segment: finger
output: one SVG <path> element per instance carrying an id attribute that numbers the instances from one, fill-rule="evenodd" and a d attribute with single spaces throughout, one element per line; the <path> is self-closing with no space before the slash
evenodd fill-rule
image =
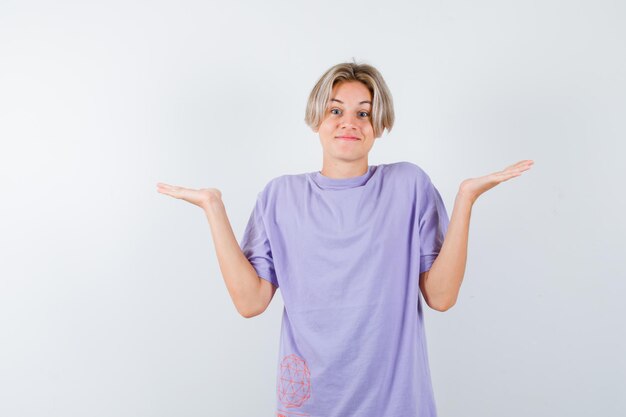
<path id="1" fill-rule="evenodd" d="M 514 177 L 520 176 L 522 172 L 526 171 L 531 168 L 534 163 L 534 160 L 523 160 L 509 166 L 503 170 L 492 174 L 491 175 L 493 179 L 499 182 L 502 182 Z"/>
<path id="2" fill-rule="evenodd" d="M 498 177 L 506 177 L 513 174 L 520 172 L 521 171 L 517 168 L 509 168 L 504 170 L 493 174 L 494 175 L 495 175 Z"/>
<path id="3" fill-rule="evenodd" d="M 521 175 L 522 171 L 518 169 L 510 169 L 508 170 L 507 170 L 492 174 L 492 175 L 495 180 L 500 182 L 505 181 L 513 177 Z"/>
<path id="4" fill-rule="evenodd" d="M 519 162 L 517 168 L 524 170 L 530 169 L 534 163 L 534 161 L 530 160 L 526 160 Z"/>
<path id="5" fill-rule="evenodd" d="M 528 168 L 534 164 L 534 161 L 532 160 L 522 160 L 505 168 L 504 171 L 511 169 L 526 167 L 528 167 Z"/>
<path id="6" fill-rule="evenodd" d="M 157 183 L 157 190 L 160 191 L 165 191 L 169 190 L 171 186 L 167 184 L 161 183 Z"/>
<path id="7" fill-rule="evenodd" d="M 517 168 L 518 171 L 521 172 L 526 171 L 532 167 L 534 163 L 533 161 L 526 161 L 518 167 Z"/>
<path id="8" fill-rule="evenodd" d="M 521 173 L 514 172 L 510 172 L 500 177 L 500 180 L 501 182 L 506 181 L 514 177 L 521 175 Z"/>
<path id="9" fill-rule="evenodd" d="M 172 191 L 181 189 L 182 187 L 171 185 L 161 183 L 162 184 L 158 185 L 160 189 L 161 187 L 162 189 Z"/>
<path id="10" fill-rule="evenodd" d="M 517 165 L 511 166 L 502 171 L 503 173 L 514 172 L 522 172 L 527 170 L 531 168 L 532 164 Z"/>
<path id="11" fill-rule="evenodd" d="M 164 183 L 157 183 L 157 188 L 168 189 L 170 189 L 174 186 Z"/>
<path id="12" fill-rule="evenodd" d="M 179 197 L 180 195 L 184 189 L 183 187 L 169 185 L 167 184 L 161 184 L 158 189 L 159 192 L 175 197 Z"/>
<path id="13" fill-rule="evenodd" d="M 510 165 L 504 168 L 503 171 L 506 171 L 514 168 L 520 163 L 518 162 L 515 163 Z"/>

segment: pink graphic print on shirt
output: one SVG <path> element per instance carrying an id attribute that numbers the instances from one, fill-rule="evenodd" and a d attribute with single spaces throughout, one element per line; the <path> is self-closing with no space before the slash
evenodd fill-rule
<path id="1" fill-rule="evenodd" d="M 293 408 L 302 406 L 310 397 L 311 391 L 310 372 L 305 360 L 294 354 L 291 354 L 284 357 L 280 364 L 280 375 L 277 388 L 277 396 L 282 405 L 288 408 Z"/>

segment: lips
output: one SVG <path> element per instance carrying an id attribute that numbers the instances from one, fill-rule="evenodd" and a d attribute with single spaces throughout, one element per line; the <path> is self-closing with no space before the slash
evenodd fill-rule
<path id="1" fill-rule="evenodd" d="M 359 138 L 352 136 L 338 136 L 337 139 L 345 140 L 356 141 L 360 140 Z"/>

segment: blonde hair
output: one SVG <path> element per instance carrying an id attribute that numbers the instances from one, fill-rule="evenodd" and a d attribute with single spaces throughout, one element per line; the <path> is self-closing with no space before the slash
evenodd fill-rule
<path id="1" fill-rule="evenodd" d="M 380 72 L 372 66 L 364 63 L 360 64 L 347 62 L 335 65 L 326 71 L 316 83 L 309 96 L 305 113 L 305 123 L 314 130 L 318 129 L 324 118 L 332 89 L 336 84 L 347 81 L 359 81 L 367 87 L 372 96 L 372 104 L 371 121 L 375 137 L 380 137 L 385 129 L 390 132 L 394 123 L 394 113 L 392 96 Z"/>

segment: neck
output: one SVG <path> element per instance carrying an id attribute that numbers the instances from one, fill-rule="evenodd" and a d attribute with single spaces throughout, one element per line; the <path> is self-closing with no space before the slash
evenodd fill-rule
<path id="1" fill-rule="evenodd" d="M 364 175 L 368 170 L 368 160 L 363 160 L 361 161 L 357 161 L 350 163 L 336 164 L 338 163 L 324 163 L 321 171 L 319 172 L 323 175 L 330 178 L 335 178 L 339 179 L 346 178 L 350 178 Z"/>

